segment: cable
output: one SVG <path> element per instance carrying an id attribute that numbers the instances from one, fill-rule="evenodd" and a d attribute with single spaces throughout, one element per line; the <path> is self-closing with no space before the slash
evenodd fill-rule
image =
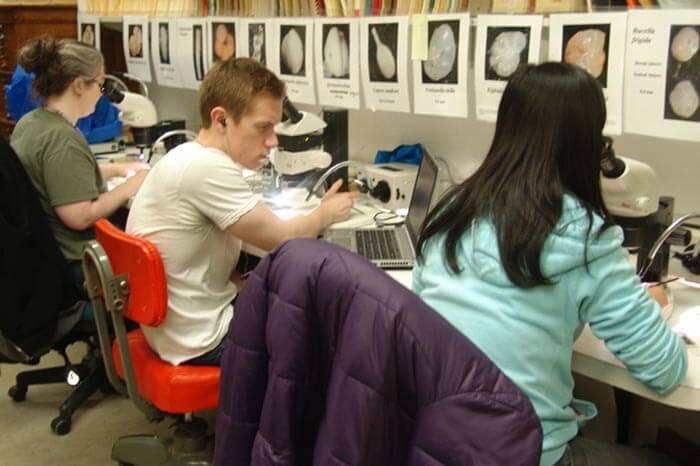
<path id="1" fill-rule="evenodd" d="M 449 183 L 453 186 L 460 184 L 452 177 L 452 172 L 449 165 L 445 159 L 441 157 L 433 157 L 434 160 L 443 164 L 445 173 L 447 174 L 447 178 Z"/>
<path id="2" fill-rule="evenodd" d="M 400 225 L 404 222 L 404 218 L 392 210 L 387 211 L 381 211 L 374 214 L 373 219 L 377 227 L 396 226 Z"/>

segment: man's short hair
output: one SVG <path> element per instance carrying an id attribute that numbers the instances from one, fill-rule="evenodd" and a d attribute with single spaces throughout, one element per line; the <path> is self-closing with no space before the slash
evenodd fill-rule
<path id="1" fill-rule="evenodd" d="M 213 108 L 217 106 L 223 107 L 237 123 L 248 110 L 251 102 L 258 94 L 265 93 L 280 99 L 284 98 L 286 90 L 284 82 L 255 59 L 243 58 L 234 58 L 217 63 L 206 75 L 200 87 L 200 97 L 199 102 L 201 119 L 203 128 L 209 128 L 212 123 L 210 113 Z"/>

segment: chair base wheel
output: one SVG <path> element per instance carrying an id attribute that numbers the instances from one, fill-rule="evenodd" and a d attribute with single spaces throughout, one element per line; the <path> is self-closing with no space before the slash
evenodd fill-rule
<path id="1" fill-rule="evenodd" d="M 66 434 L 70 432 L 71 426 L 71 419 L 66 417 L 59 416 L 53 419 L 51 423 L 51 428 L 54 433 L 61 436 Z"/>
<path id="2" fill-rule="evenodd" d="M 112 448 L 112 460 L 116 461 L 119 466 L 150 466 L 154 465 L 165 466 L 212 466 L 213 448 L 213 442 L 208 442 L 203 450 L 195 452 L 184 452 L 179 450 L 172 439 L 159 437 L 151 435 L 131 435 L 117 439 Z"/>
<path id="3" fill-rule="evenodd" d="M 14 402 L 21 402 L 26 399 L 27 387 L 22 387 L 18 385 L 14 385 L 8 390 L 8 394 Z"/>

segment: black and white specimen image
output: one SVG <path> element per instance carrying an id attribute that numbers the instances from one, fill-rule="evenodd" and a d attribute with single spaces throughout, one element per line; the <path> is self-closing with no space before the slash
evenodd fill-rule
<path id="1" fill-rule="evenodd" d="M 368 57 L 369 80 L 372 82 L 397 82 L 397 57 L 398 23 L 382 23 L 380 24 L 369 24 Z"/>
<path id="2" fill-rule="evenodd" d="M 350 79 L 349 56 L 349 24 L 324 24 L 322 28 L 323 46 L 323 73 L 325 78 Z"/>
<path id="3" fill-rule="evenodd" d="M 664 108 L 664 119 L 700 122 L 700 117 L 700 25 L 672 25 L 670 29 L 669 46 L 667 61 Z"/>
<path id="4" fill-rule="evenodd" d="M 485 65 L 485 80 L 508 81 L 521 64 L 526 64 L 528 60 L 531 31 L 531 28 L 527 26 L 520 26 L 516 27 L 487 27 L 485 57 L 484 61 Z"/>
<path id="5" fill-rule="evenodd" d="M 459 72 L 457 64 L 459 37 L 459 21 L 453 20 L 448 20 L 444 21 L 428 21 L 428 35 L 429 39 L 428 48 L 428 59 L 422 62 L 422 83 L 457 84 Z"/>

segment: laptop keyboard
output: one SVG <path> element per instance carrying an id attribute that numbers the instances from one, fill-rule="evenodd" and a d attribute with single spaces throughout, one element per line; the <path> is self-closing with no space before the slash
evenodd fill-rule
<path id="1" fill-rule="evenodd" d="M 363 256 L 371 260 L 392 259 L 399 259 L 400 257 L 398 244 L 396 240 L 395 232 L 390 229 L 383 230 L 378 228 L 377 230 L 359 230 L 355 231 L 357 244 L 358 253 Z"/>

